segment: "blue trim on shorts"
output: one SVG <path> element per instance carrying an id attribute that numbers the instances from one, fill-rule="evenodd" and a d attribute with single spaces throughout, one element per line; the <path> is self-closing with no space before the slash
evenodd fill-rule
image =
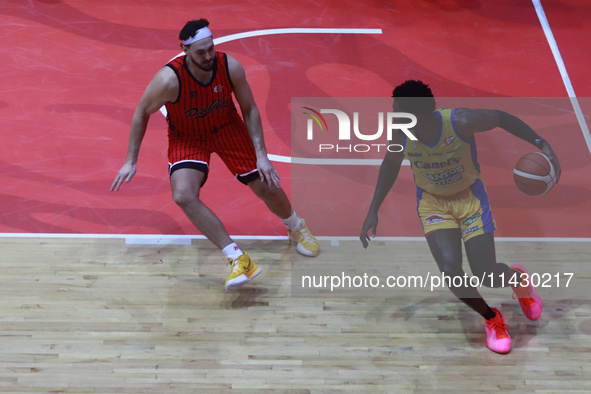
<path id="1" fill-rule="evenodd" d="M 479 177 L 470 187 L 471 190 L 476 197 L 480 202 L 483 212 L 481 217 L 483 224 L 483 229 L 484 233 L 493 233 L 496 229 L 492 216 L 488 196 L 482 180 Z"/>

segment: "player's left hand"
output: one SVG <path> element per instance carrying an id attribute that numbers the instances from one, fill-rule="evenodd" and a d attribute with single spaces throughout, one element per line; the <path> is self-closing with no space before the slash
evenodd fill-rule
<path id="1" fill-rule="evenodd" d="M 367 215 L 362 227 L 360 235 L 360 239 L 362 243 L 363 248 L 367 248 L 369 245 L 369 241 L 376 236 L 376 231 L 378 223 L 378 217 L 377 212 L 370 210 Z M 371 237 L 368 233 L 371 228 Z"/>
<path id="2" fill-rule="evenodd" d="M 267 182 L 274 185 L 278 187 L 280 186 L 280 179 L 279 175 L 268 158 L 264 157 L 257 160 L 257 168 L 259 172 L 260 177 L 263 182 Z"/>

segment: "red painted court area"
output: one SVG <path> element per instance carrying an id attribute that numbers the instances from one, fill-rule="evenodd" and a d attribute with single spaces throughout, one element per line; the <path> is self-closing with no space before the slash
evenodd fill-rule
<path id="1" fill-rule="evenodd" d="M 0 3 L 2 68 L 0 190 L 2 233 L 198 234 L 172 199 L 167 174 L 165 119 L 158 112 L 152 118 L 141 150 L 137 176 L 117 193 L 108 192 L 114 176 L 124 161 L 131 117 L 146 85 L 160 67 L 179 53 L 177 33 L 188 19 L 208 18 L 216 39 L 239 33 L 278 28 L 350 28 L 381 29 L 382 34 L 314 33 L 273 34 L 239 39 L 219 44 L 216 49 L 227 52 L 243 63 L 262 116 L 269 154 L 291 157 L 291 97 L 389 97 L 394 86 L 413 77 L 429 83 L 437 97 L 560 97 L 569 104 L 568 93 L 531 0 L 479 1 L 327 1 L 311 3 L 306 1 L 221 1 L 199 8 L 199 14 L 188 13 L 186 5 L 173 1 L 88 2 L 48 0 L 27 2 L 7 0 Z M 555 116 L 521 113 L 552 146 L 562 162 L 563 174 L 559 185 L 544 197 L 534 198 L 521 194 L 513 184 L 511 170 L 518 158 L 534 148 L 500 130 L 478 136 L 479 157 L 500 237 L 591 237 L 591 187 L 588 179 L 591 168 L 591 157 L 580 121 L 571 105 Z M 312 231 L 318 236 L 357 236 L 373 193 L 378 166 L 317 166 L 307 168 L 277 161 L 276 166 L 300 216 L 306 218 Z M 591 37 L 591 3 L 581 0 L 542 3 L 587 125 L 591 123 L 591 81 L 587 70 L 591 55 L 583 49 Z M 202 198 L 219 215 L 231 235 L 285 235 L 283 225 L 215 159 Z M 415 211 L 414 190 L 410 169 L 406 167 L 383 208 L 379 236 L 422 236 Z"/>

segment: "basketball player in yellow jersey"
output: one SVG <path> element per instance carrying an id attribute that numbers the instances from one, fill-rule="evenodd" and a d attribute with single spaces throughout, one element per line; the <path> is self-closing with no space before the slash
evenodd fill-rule
<path id="1" fill-rule="evenodd" d="M 476 154 L 474 134 L 499 127 L 541 149 L 556 164 L 557 180 L 560 175 L 559 162 L 549 144 L 526 124 L 517 118 L 503 111 L 464 108 L 435 110 L 435 100 L 430 88 L 421 81 L 410 80 L 394 88 L 394 112 L 409 112 L 417 117 L 416 127 L 410 131 L 419 139 L 413 142 L 401 132 L 393 135 L 391 143 L 404 146 L 403 152 L 388 152 L 381 165 L 376 188 L 370 208 L 362 227 L 360 238 L 365 249 L 371 236 L 375 236 L 378 220 L 378 210 L 396 180 L 404 157 L 410 161 L 417 189 L 417 210 L 431 251 L 441 273 L 450 278 L 450 289 L 455 296 L 483 316 L 487 338 L 487 346 L 497 353 L 508 353 L 511 348 L 511 341 L 503 315 L 498 309 L 489 307 L 477 290 L 464 280 L 453 281 L 455 277 L 463 277 L 461 240 L 463 240 L 468 261 L 473 275 L 486 278 L 484 285 L 492 287 L 506 287 L 511 285 L 525 315 L 532 320 L 540 319 L 542 309 L 542 302 L 536 290 L 526 280 L 527 272 L 523 266 L 517 264 L 510 267 L 496 261 L 494 239 L 495 224 L 493 220 L 485 187 L 481 179 Z"/>

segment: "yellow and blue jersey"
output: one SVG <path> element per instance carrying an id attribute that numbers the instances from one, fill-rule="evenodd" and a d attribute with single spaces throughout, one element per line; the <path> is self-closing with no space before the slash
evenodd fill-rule
<path id="1" fill-rule="evenodd" d="M 412 141 L 405 137 L 403 153 L 410 162 L 417 188 L 417 211 L 426 236 L 434 230 L 458 228 L 464 241 L 484 233 L 491 233 L 495 231 L 495 227 L 486 190 L 481 179 L 474 138 L 467 140 L 460 136 L 454 125 L 454 109 L 440 109 L 435 112 L 440 119 L 439 136 L 436 142 L 432 145 L 419 141 Z"/>
<path id="2" fill-rule="evenodd" d="M 451 196 L 467 189 L 480 177 L 480 170 L 477 160 L 476 148 L 474 138 L 467 140 L 460 136 L 455 128 L 453 120 L 455 109 L 440 109 L 434 112 L 440 119 L 439 137 L 433 145 L 419 141 L 412 141 L 405 136 L 403 153 L 410 162 L 416 185 L 425 191 L 438 196 Z"/>

